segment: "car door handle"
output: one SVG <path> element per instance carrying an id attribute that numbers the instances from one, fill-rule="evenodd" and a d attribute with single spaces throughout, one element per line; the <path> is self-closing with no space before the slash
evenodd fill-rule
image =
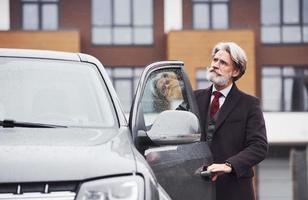
<path id="1" fill-rule="evenodd" d="M 204 170 L 206 171 L 201 171 L 200 176 L 201 174 L 201 177 L 207 180 L 211 180 L 211 179 L 215 174 L 215 173 L 208 170 Z"/>

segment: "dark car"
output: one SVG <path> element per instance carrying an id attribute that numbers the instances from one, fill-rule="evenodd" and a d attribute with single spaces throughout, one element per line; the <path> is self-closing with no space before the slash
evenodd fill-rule
<path id="1" fill-rule="evenodd" d="M 102 64 L 92 56 L 84 54 L 49 51 L 10 49 L 0 49 L 0 199 L 58 199 L 97 200 L 170 199 L 212 199 L 214 187 L 204 174 L 208 175 L 201 167 L 212 163 L 212 157 L 206 142 L 200 142 L 200 135 L 197 109 L 195 105 L 191 87 L 184 71 L 183 62 L 169 61 L 154 63 L 146 67 L 139 82 L 128 123 L 127 122 L 116 94 L 105 70 Z"/>

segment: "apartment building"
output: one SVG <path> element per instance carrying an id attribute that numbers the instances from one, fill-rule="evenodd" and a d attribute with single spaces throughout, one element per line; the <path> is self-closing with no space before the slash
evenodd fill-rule
<path id="1" fill-rule="evenodd" d="M 152 62 L 167 59 L 185 61 L 186 70 L 194 88 L 208 87 L 209 83 L 205 78 L 205 68 L 210 62 L 210 54 L 212 46 L 220 41 L 234 41 L 240 44 L 247 52 L 249 61 L 247 73 L 238 83 L 239 87 L 249 93 L 261 98 L 267 124 L 270 147 L 268 158 L 257 167 L 257 195 L 259 200 L 293 199 L 292 164 L 289 160 L 290 149 L 304 149 L 308 143 L 308 127 L 305 123 L 308 118 L 308 0 L 1 0 L 5 3 L 1 7 L 9 10 L 7 16 L 9 20 L 8 30 L 0 31 L 0 47 L 33 48 L 83 52 L 94 55 L 107 67 L 111 78 L 126 112 L 129 112 L 130 107 L 136 85 L 143 67 Z"/>

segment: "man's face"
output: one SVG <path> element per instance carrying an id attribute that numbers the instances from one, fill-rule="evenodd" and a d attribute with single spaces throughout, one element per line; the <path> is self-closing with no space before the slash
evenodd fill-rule
<path id="1" fill-rule="evenodd" d="M 207 77 L 214 85 L 220 89 L 222 89 L 230 85 L 232 82 L 233 77 L 235 77 L 239 75 L 239 70 L 235 68 L 234 64 L 229 53 L 223 50 L 220 50 L 213 56 L 211 64 L 209 68 L 208 69 L 208 73 Z"/>

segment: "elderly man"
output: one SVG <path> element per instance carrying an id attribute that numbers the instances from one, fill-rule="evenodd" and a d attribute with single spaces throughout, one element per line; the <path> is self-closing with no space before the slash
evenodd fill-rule
<path id="1" fill-rule="evenodd" d="M 250 200 L 254 199 L 254 195 L 252 183 L 252 178 L 254 175 L 252 167 L 260 162 L 265 158 L 268 147 L 265 124 L 259 101 L 256 97 L 246 94 L 238 89 L 235 83 L 245 72 L 247 60 L 246 55 L 242 48 L 233 42 L 219 43 L 213 48 L 211 64 L 208 69 L 208 79 L 213 83 L 209 88 L 195 91 L 195 95 L 199 109 L 203 135 L 202 139 L 208 141 L 213 155 L 214 163 L 206 168 L 216 175 L 211 179 L 216 182 L 216 200 Z"/>

